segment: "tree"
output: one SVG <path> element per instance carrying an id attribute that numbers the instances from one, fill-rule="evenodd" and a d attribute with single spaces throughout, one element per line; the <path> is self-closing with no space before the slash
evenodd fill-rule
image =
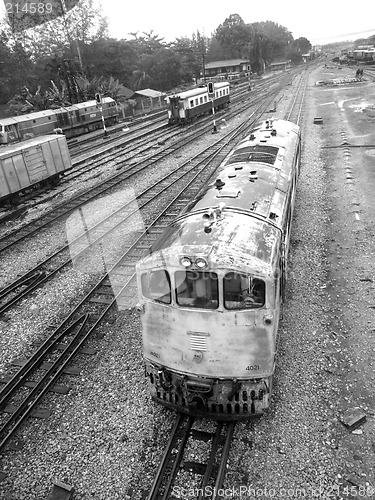
<path id="1" fill-rule="evenodd" d="M 173 53 L 178 56 L 180 63 L 179 75 L 180 79 L 180 83 L 190 83 L 195 79 L 196 82 L 203 72 L 204 64 L 206 60 L 206 39 L 197 30 L 197 34 L 193 34 L 192 39 L 186 38 L 179 38 L 172 44 L 170 48 Z"/>
<path id="2" fill-rule="evenodd" d="M 80 62 L 79 43 L 84 44 L 90 43 L 106 36 L 108 21 L 101 13 L 101 8 L 95 7 L 94 0 L 80 0 L 76 7 L 69 11 L 63 16 L 29 30 L 20 33 L 12 32 L 11 27 L 7 23 L 7 35 L 11 45 L 18 43 L 36 60 L 47 57 L 51 57 L 56 54 L 60 56 L 64 54 L 68 54 L 70 59 Z"/>
<path id="3" fill-rule="evenodd" d="M 139 53 L 137 48 L 132 41 L 118 40 L 111 38 L 103 38 L 81 46 L 81 50 L 83 63 L 83 73 L 89 79 L 105 75 L 110 76 L 130 86 L 133 72 L 136 67 L 139 60 Z"/>
<path id="4" fill-rule="evenodd" d="M 293 48 L 294 49 L 298 51 L 302 54 L 306 54 L 307 53 L 311 50 L 312 46 L 309 40 L 303 37 L 297 38 L 299 39 L 294 40 L 292 44 Z"/>
<path id="5" fill-rule="evenodd" d="M 84 101 L 96 98 L 95 97 L 95 94 L 99 92 L 102 96 L 106 97 L 110 97 L 116 100 L 118 99 L 118 96 L 121 85 L 119 81 L 115 79 L 111 76 L 107 77 L 102 76 L 100 77 L 95 77 L 90 80 L 84 77 L 78 77 L 77 81 L 78 85 L 82 92 L 84 96 Z"/>
<path id="6" fill-rule="evenodd" d="M 287 56 L 288 48 L 293 39 L 292 35 L 286 28 L 271 21 L 252 23 L 253 29 L 257 36 L 255 53 L 260 54 L 263 60 L 262 64 L 267 65 L 274 61 L 284 60 Z"/>
<path id="7" fill-rule="evenodd" d="M 151 77 L 144 71 L 140 70 L 134 70 L 133 72 L 131 84 L 133 90 L 140 90 L 148 87 L 151 81 Z"/>
<path id="8" fill-rule="evenodd" d="M 235 58 L 248 57 L 249 47 L 253 37 L 253 33 L 251 25 L 247 25 L 238 14 L 232 14 L 216 29 L 215 36 L 221 45 L 229 49 L 230 57 Z"/>
<path id="9" fill-rule="evenodd" d="M 255 32 L 250 52 L 250 60 L 251 68 L 253 73 L 262 74 L 265 68 L 265 64 L 264 59 L 262 53 L 262 36 L 259 32 Z"/>

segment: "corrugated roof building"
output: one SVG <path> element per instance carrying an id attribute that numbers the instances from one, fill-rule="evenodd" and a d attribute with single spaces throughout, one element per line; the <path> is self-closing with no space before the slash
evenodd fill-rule
<path id="1" fill-rule="evenodd" d="M 251 68 L 250 61 L 246 59 L 229 59 L 231 60 L 216 61 L 205 64 L 205 74 L 206 78 L 209 77 L 219 76 L 222 75 L 228 77 L 229 80 L 232 75 L 239 76 L 241 73 L 247 76 L 251 73 Z"/>
<path id="2" fill-rule="evenodd" d="M 166 107 L 166 103 L 165 100 L 166 94 L 163 92 L 147 88 L 149 89 L 136 90 L 133 99 L 137 100 L 137 104 L 134 111 L 146 112 Z"/>

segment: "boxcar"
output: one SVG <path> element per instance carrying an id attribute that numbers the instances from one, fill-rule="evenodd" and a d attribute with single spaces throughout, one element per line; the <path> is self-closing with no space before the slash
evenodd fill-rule
<path id="1" fill-rule="evenodd" d="M 70 156 L 65 136 L 63 135 L 48 135 L 24 141 L 20 143 L 7 146 L 0 149 L 0 203 L 9 200 L 16 202 L 20 194 L 43 183 L 55 184 L 63 172 L 72 167 Z"/>

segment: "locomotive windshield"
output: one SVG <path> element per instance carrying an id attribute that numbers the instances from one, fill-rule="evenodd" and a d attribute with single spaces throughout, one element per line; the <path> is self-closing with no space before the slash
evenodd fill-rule
<path id="1" fill-rule="evenodd" d="M 174 279 L 175 299 L 177 304 L 183 307 L 191 307 L 199 309 L 217 309 L 219 305 L 219 286 L 218 275 L 212 272 L 193 270 L 182 270 L 174 272 Z M 223 284 L 223 305 L 228 310 L 252 309 L 264 306 L 265 302 L 265 281 L 243 273 L 230 272 L 224 275 Z M 142 294 L 147 298 L 166 304 L 172 304 L 172 288 L 170 274 L 164 268 L 141 273 Z"/>
<path id="2" fill-rule="evenodd" d="M 176 271 L 175 275 L 176 297 L 177 303 L 182 306 L 193 307 L 207 309 L 216 309 L 218 306 L 218 278 L 216 273 L 195 271 Z"/>
<path id="3" fill-rule="evenodd" d="M 171 289 L 169 273 L 165 270 L 154 270 L 147 273 L 143 273 L 141 276 L 142 292 L 145 297 L 151 299 L 164 303 L 169 304 L 171 303 Z"/>
<path id="4" fill-rule="evenodd" d="M 248 275 L 234 272 L 230 272 L 225 275 L 224 280 L 224 305 L 226 309 L 239 309 L 258 308 L 263 306 L 265 302 L 265 282 L 257 278 L 254 278 Z"/>

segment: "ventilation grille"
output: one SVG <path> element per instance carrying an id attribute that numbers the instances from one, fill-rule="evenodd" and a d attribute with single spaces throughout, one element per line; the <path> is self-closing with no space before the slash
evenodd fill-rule
<path id="1" fill-rule="evenodd" d="M 259 162 L 266 163 L 272 165 L 275 163 L 279 148 L 271 146 L 255 145 L 256 146 L 246 147 L 239 149 L 232 155 L 227 164 L 237 163 L 242 162 Z"/>
<path id="2" fill-rule="evenodd" d="M 191 335 L 190 340 L 191 344 L 191 350 L 206 351 L 207 349 L 207 345 L 206 336 L 195 335 Z"/>

